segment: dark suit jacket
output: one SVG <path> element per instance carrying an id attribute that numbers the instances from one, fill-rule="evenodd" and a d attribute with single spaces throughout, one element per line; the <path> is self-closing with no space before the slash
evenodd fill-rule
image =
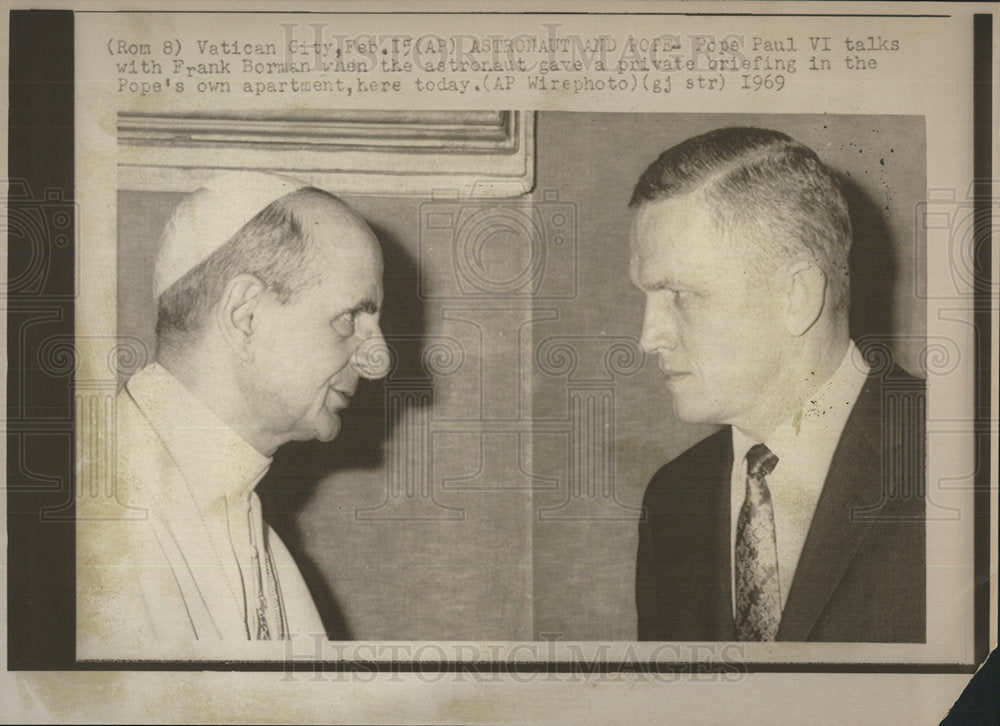
<path id="1" fill-rule="evenodd" d="M 785 604 L 776 640 L 855 642 L 925 642 L 925 521 L 924 435 L 925 399 L 923 382 L 895 366 L 869 375 L 838 443 Z M 692 447 L 654 474 L 644 497 L 644 515 L 639 527 L 636 590 L 639 640 L 735 640 L 732 612 L 730 494 L 733 458 L 731 429 L 727 427 Z"/>

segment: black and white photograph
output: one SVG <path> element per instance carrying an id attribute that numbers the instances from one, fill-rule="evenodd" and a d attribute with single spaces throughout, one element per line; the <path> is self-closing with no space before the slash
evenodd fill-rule
<path id="1" fill-rule="evenodd" d="M 981 665 L 996 644 L 995 340 L 995 190 L 984 85 L 991 88 L 992 15 L 887 5 L 879 18 L 833 2 L 796 17 L 745 2 L 746 15 L 666 3 L 611 9 L 378 11 L 349 7 L 124 10 L 110 5 L 52 15 L 10 11 L 11 134 L 8 233 L 7 674 L 72 670 L 69 690 L 52 700 L 53 680 L 22 681 L 13 717 L 54 720 L 233 721 L 457 723 L 741 721 L 861 720 L 924 724 L 984 708 Z M 68 38 L 68 86 L 40 86 L 39 51 L 14 43 L 14 28 Z M 967 62 L 933 64 L 916 46 L 926 32 L 968 52 Z M 30 137 L 63 128 L 65 186 Z M 94 676 L 135 694 L 113 705 L 85 685 Z M 69 110 L 68 123 L 30 123 L 30 105 Z M 851 704 L 832 710 L 844 688 L 857 690 Z M 168 695 L 179 688 L 201 695 L 185 704 Z"/>
<path id="2" fill-rule="evenodd" d="M 524 125 L 534 137 L 535 191 L 519 197 L 475 200 L 336 195 L 269 171 L 224 171 L 189 194 L 123 190 L 118 197 L 119 332 L 135 368 L 117 396 L 118 496 L 107 503 L 124 515 L 98 519 L 80 547 L 78 636 L 114 651 L 152 639 L 196 641 L 210 657 L 213 640 L 265 640 L 289 633 L 367 640 L 561 640 L 925 642 L 923 387 L 924 309 L 910 292 L 918 286 L 919 229 L 907 210 L 923 197 L 924 127 L 921 118 L 482 112 L 496 124 Z M 764 475 L 754 475 L 762 491 L 748 493 L 749 450 L 770 440 L 801 468 L 772 500 Z M 739 525 L 762 496 L 771 521 Z M 737 552 L 757 551 L 745 565 Z"/>

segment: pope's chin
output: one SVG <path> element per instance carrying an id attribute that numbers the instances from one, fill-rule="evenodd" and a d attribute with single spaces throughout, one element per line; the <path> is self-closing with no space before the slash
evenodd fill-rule
<path id="1" fill-rule="evenodd" d="M 341 429 L 341 421 L 338 408 L 334 408 L 326 405 L 322 405 L 301 419 L 296 431 L 290 438 L 291 440 L 328 442 L 336 438 Z"/>
<path id="2" fill-rule="evenodd" d="M 339 415 L 324 408 L 312 427 L 311 436 L 302 438 L 325 442 L 329 442 L 336 438 L 341 429 L 341 421 Z"/>

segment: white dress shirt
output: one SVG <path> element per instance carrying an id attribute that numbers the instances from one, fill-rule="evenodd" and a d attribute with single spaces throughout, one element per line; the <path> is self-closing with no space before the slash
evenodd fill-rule
<path id="1" fill-rule="evenodd" d="M 762 442 L 736 427 L 732 427 L 734 457 L 731 492 L 731 552 L 735 551 L 736 532 L 739 513 L 745 498 L 747 469 L 745 457 L 750 448 L 758 443 L 764 443 L 778 458 L 778 463 L 766 480 L 771 494 L 774 512 L 781 602 L 784 607 L 805 541 L 841 434 L 870 370 L 851 340 L 844 358 L 829 380 L 808 400 Z M 731 558 L 732 575 L 735 576 L 735 558 Z"/>

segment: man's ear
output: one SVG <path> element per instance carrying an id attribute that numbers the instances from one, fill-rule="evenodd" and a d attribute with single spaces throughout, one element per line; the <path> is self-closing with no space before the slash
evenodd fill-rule
<path id="1" fill-rule="evenodd" d="M 236 353 L 244 360 L 250 357 L 250 343 L 255 330 L 254 316 L 265 289 L 264 285 L 257 277 L 247 274 L 242 274 L 231 279 L 225 287 L 217 311 L 216 321 L 225 339 Z"/>
<path id="2" fill-rule="evenodd" d="M 827 277 L 815 261 L 804 259 L 792 262 L 786 269 L 787 291 L 787 309 L 786 322 L 789 333 L 794 336 L 802 336 L 813 326 L 820 316 L 826 303 Z"/>

